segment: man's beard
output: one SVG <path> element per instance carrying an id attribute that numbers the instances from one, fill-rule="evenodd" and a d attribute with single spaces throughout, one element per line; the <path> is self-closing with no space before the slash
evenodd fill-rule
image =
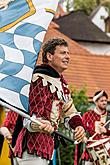
<path id="1" fill-rule="evenodd" d="M 106 112 L 106 104 L 105 106 L 101 107 L 103 106 L 99 106 L 99 108 L 102 112 L 103 111 L 105 110 Z"/>

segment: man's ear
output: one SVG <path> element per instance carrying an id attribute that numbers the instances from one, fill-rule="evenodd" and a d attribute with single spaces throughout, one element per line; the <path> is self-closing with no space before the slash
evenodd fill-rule
<path id="1" fill-rule="evenodd" d="M 47 55 L 48 62 L 49 60 L 51 63 L 53 55 L 52 54 L 48 52 Z"/>

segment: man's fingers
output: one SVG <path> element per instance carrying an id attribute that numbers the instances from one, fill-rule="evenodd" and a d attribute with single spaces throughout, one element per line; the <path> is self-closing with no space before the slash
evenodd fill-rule
<path id="1" fill-rule="evenodd" d="M 54 129 L 51 125 L 49 125 L 45 127 L 44 130 L 45 131 L 49 133 L 51 133 L 55 130 Z"/>
<path id="2" fill-rule="evenodd" d="M 37 130 L 39 129 L 40 132 L 48 133 L 52 133 L 54 130 L 54 129 L 49 121 L 47 120 L 37 119 L 40 121 L 41 125 L 36 124 L 35 122 L 31 122 L 31 125 L 32 129 Z"/>
<path id="3" fill-rule="evenodd" d="M 0 128 L 0 133 L 5 137 L 3 138 L 12 139 L 12 136 L 8 129 L 9 128 L 3 127 Z"/>
<path id="4" fill-rule="evenodd" d="M 83 127 L 80 126 L 76 128 L 75 131 L 75 140 L 77 140 L 79 142 L 83 141 L 83 140 L 85 136 L 85 132 Z"/>
<path id="5" fill-rule="evenodd" d="M 45 124 L 41 126 L 39 126 L 39 130 L 40 129 L 48 133 L 52 133 L 54 130 L 54 129 L 50 124 L 48 125 L 49 124 Z"/>

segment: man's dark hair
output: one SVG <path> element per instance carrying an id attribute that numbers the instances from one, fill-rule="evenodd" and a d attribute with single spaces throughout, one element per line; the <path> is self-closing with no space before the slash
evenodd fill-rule
<path id="1" fill-rule="evenodd" d="M 56 46 L 60 46 L 65 45 L 63 46 L 68 47 L 68 43 L 63 39 L 59 38 L 53 38 L 55 39 L 51 39 L 44 43 L 43 47 L 42 48 L 43 52 L 42 53 L 42 62 L 44 63 L 48 63 L 47 54 L 47 53 L 51 53 L 53 56 L 56 48 Z"/>
<path id="2" fill-rule="evenodd" d="M 103 93 L 101 97 L 104 96 L 108 99 L 108 96 L 106 92 L 104 90 Z M 99 92 L 100 94 L 102 90 L 98 91 L 93 95 L 95 96 L 99 94 Z M 99 98 L 96 100 L 97 101 Z"/>

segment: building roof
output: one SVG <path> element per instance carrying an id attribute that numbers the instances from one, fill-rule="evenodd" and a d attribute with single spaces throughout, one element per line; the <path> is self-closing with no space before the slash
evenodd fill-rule
<path id="1" fill-rule="evenodd" d="M 55 23 L 57 23 L 59 26 L 58 30 L 70 38 L 76 41 L 92 42 L 105 43 L 110 43 L 110 38 L 94 24 L 92 22 L 88 16 L 82 11 L 75 11 L 71 12 L 67 15 L 61 17 L 57 19 L 54 19 Z"/>
<path id="2" fill-rule="evenodd" d="M 108 10 L 107 7 L 106 7 L 101 4 L 94 9 L 89 17 L 91 19 L 95 18 L 94 17 L 102 7 L 103 8 L 107 11 L 108 14 Z"/>
<path id="3" fill-rule="evenodd" d="M 55 29 L 55 25 L 56 24 L 52 23 L 49 28 L 45 38 L 45 40 L 50 39 L 48 38 L 59 37 L 64 38 L 69 44 L 70 54 L 71 58 L 70 63 L 68 68 L 64 73 L 64 75 L 67 80 L 69 84 L 72 84 L 72 86 L 77 88 L 80 89 L 85 86 L 87 87 L 87 93 L 89 97 L 92 97 L 97 90 L 101 90 L 102 89 L 108 92 L 110 91 L 110 56 L 96 55 L 94 55 L 90 53 L 85 49 L 83 48 L 77 43 Z M 39 57 L 38 63 L 41 63 L 41 53 Z M 110 96 L 109 99 L 110 101 Z"/>
<path id="4" fill-rule="evenodd" d="M 95 8 L 92 12 L 90 16 L 89 15 L 90 19 L 91 19 L 95 16 L 102 6 L 101 5 L 101 4 Z"/>
<path id="5" fill-rule="evenodd" d="M 65 71 L 65 76 L 68 80 L 70 84 L 71 82 L 75 87 L 80 88 L 81 88 L 84 86 L 88 87 L 87 88 L 89 98 L 90 97 L 92 97 L 94 93 L 98 90 L 102 90 L 102 89 L 107 91 L 108 93 L 110 90 L 110 77 L 109 79 L 110 71 L 110 66 L 109 64 L 110 56 L 103 56 L 91 55 L 83 54 L 83 55 L 79 53 L 80 54 L 72 54 L 71 57 L 71 61 L 69 67 L 67 71 Z M 109 98 L 110 100 L 110 97 Z"/>

